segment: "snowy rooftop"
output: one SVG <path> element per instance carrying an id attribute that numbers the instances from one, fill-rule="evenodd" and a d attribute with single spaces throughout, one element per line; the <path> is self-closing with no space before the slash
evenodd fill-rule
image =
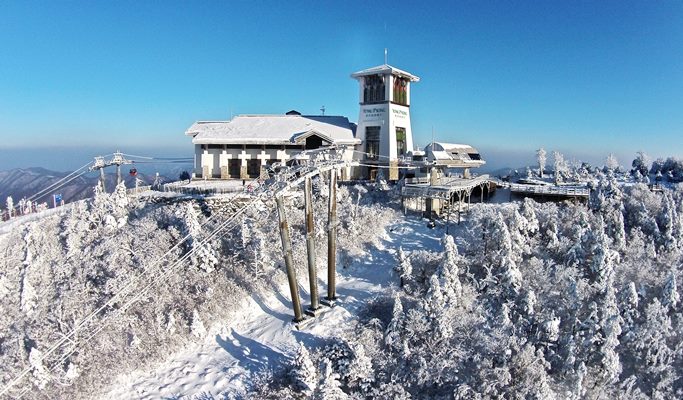
<path id="1" fill-rule="evenodd" d="M 357 79 L 363 76 L 379 74 L 390 74 L 399 76 L 407 78 L 414 82 L 419 82 L 420 78 L 403 70 L 399 69 L 387 64 L 382 64 L 384 65 L 377 66 L 353 73 L 351 76 L 352 78 Z"/>
<path id="2" fill-rule="evenodd" d="M 438 142 L 434 142 L 425 147 L 425 150 L 430 160 L 447 163 L 448 164 L 461 164 L 464 166 L 479 166 L 485 164 L 485 161 L 481 159 L 479 152 L 476 148 L 466 144 L 458 144 Z"/>
<path id="3" fill-rule="evenodd" d="M 186 135 L 193 137 L 193 144 L 290 144 L 299 142 L 312 135 L 317 135 L 330 142 L 337 144 L 356 144 L 361 142 L 354 137 L 355 124 L 349 122 L 348 118 L 341 116 L 270 115 L 240 115 L 229 121 L 197 121 L 186 131 Z"/>
<path id="4" fill-rule="evenodd" d="M 458 150 L 463 151 L 473 150 L 473 152 L 479 152 L 471 146 L 466 144 L 459 144 L 439 142 L 434 142 L 433 145 L 434 151 L 454 151 Z M 431 150 L 431 143 L 424 150 Z"/>

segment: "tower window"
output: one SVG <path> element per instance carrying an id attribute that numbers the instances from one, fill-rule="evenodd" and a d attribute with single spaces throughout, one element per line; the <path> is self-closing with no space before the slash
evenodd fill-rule
<path id="1" fill-rule="evenodd" d="M 400 156 L 405 155 L 406 151 L 406 129 L 401 127 L 396 127 L 396 138 L 397 156 Z"/>
<path id="2" fill-rule="evenodd" d="M 385 93 L 386 89 L 383 75 L 370 75 L 365 77 L 363 103 L 370 103 L 381 102 L 385 101 Z"/>
<path id="3" fill-rule="evenodd" d="M 409 79 L 395 76 L 393 78 L 393 91 L 392 102 L 403 105 L 408 105 L 408 99 L 407 90 L 409 82 Z"/>
<path id="4" fill-rule="evenodd" d="M 369 159 L 378 159 L 379 154 L 380 138 L 380 126 L 368 126 L 365 133 L 366 149 L 366 157 Z"/>

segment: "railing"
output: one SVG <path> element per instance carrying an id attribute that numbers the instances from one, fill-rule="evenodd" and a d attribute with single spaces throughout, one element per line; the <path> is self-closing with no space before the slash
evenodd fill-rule
<path id="1" fill-rule="evenodd" d="M 225 181 L 220 181 L 212 185 L 209 181 L 202 181 L 202 186 L 189 186 L 182 182 L 176 182 L 164 184 L 161 187 L 161 191 L 166 192 L 173 192 L 182 194 L 199 195 L 222 194 L 242 192 L 247 190 L 247 185 L 241 186 L 229 186 L 224 184 Z M 249 181 L 251 181 L 251 177 Z"/>
<path id="2" fill-rule="evenodd" d="M 587 197 L 590 195 L 590 189 L 586 188 L 552 186 L 532 185 L 510 184 L 511 192 L 518 193 L 524 193 L 548 195 L 571 196 L 578 197 L 576 196 Z"/>
<path id="3" fill-rule="evenodd" d="M 438 180 L 436 185 L 420 184 L 406 184 L 402 189 L 402 195 L 409 197 L 423 197 L 444 198 L 448 198 L 450 192 L 468 191 L 478 186 L 487 184 L 493 182 L 487 173 L 471 179 L 457 178 L 445 178 L 443 177 Z"/>

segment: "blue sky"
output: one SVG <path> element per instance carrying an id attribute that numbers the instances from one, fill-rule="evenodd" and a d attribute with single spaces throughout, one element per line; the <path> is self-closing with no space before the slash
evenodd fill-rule
<path id="1" fill-rule="evenodd" d="M 356 122 L 358 113 L 357 85 L 349 73 L 383 63 L 383 48 L 389 48 L 389 63 L 423 78 L 413 86 L 411 112 L 416 143 L 427 144 L 433 127 L 437 140 L 469 143 L 498 158 L 522 156 L 541 146 L 566 152 L 569 156 L 599 161 L 611 151 L 628 158 L 639 149 L 656 156 L 683 156 L 683 2 L 679 1 L 577 1 L 425 2 L 363 2 L 93 1 L 5 1 L 0 2 L 0 145 L 5 155 L 17 148 L 51 148 L 67 152 L 75 146 L 94 149 L 159 148 L 157 155 L 191 153 L 190 141 L 182 133 L 194 120 L 225 119 L 240 113 L 282 113 L 290 109 L 316 114 L 324 104 L 328 114 L 343 114 Z"/>

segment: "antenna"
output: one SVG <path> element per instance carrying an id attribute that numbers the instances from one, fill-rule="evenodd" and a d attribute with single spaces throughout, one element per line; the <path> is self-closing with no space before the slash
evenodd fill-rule
<path id="1" fill-rule="evenodd" d="M 386 65 L 388 62 L 388 51 L 386 47 L 384 50 L 384 64 Z"/>
<path id="2" fill-rule="evenodd" d="M 323 117 L 325 115 L 325 111 L 326 109 L 324 105 L 320 108 L 320 109 L 322 113 Z"/>
<path id="3" fill-rule="evenodd" d="M 434 128 L 432 125 L 432 151 L 434 151 Z"/>

